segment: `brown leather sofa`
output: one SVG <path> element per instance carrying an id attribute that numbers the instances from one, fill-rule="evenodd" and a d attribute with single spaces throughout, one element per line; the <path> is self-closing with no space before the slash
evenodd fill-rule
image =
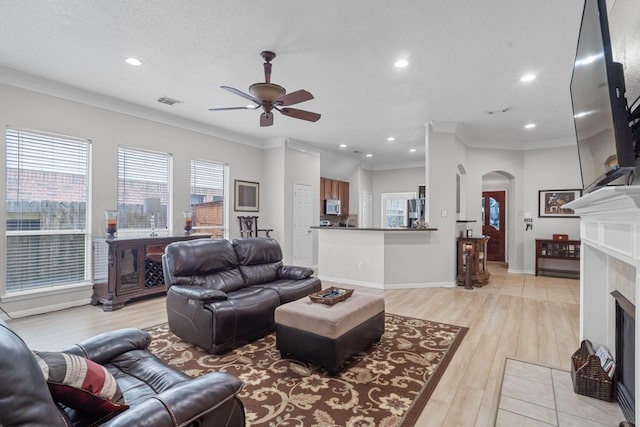
<path id="1" fill-rule="evenodd" d="M 194 379 L 166 365 L 145 349 L 151 340 L 147 332 L 137 329 L 124 329 L 95 336 L 63 351 L 93 360 L 106 368 L 115 378 L 129 408 L 117 414 L 104 423 L 95 420 L 94 415 L 64 407 L 53 399 L 42 371 L 31 351 L 20 337 L 4 322 L 0 319 L 0 376 L 3 384 L 0 388 L 0 426 L 10 426 L 51 427 L 77 425 L 128 426 L 239 426 L 245 426 L 244 408 L 237 396 L 243 385 L 240 380 L 226 373 L 211 373 Z"/>
<path id="2" fill-rule="evenodd" d="M 274 312 L 279 305 L 301 298 L 322 289 L 320 280 L 312 276 L 311 268 L 283 265 L 281 247 L 273 238 L 242 238 L 231 241 L 225 240 L 201 239 L 171 243 L 165 249 L 163 260 L 164 277 L 168 288 L 166 300 L 169 326 L 172 332 L 184 340 L 200 347 L 213 354 L 220 354 L 264 336 L 275 329 Z"/>

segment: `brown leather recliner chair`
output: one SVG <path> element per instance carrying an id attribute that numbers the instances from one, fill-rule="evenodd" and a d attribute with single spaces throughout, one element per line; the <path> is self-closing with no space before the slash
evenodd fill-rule
<path id="1" fill-rule="evenodd" d="M 147 332 L 137 329 L 124 329 L 98 335 L 63 351 L 87 358 L 105 367 L 115 378 L 129 407 L 104 423 L 98 422 L 91 416 L 63 406 L 54 401 L 38 363 L 24 341 L 4 322 L 0 319 L 0 376 L 3 384 L 0 388 L 0 426 L 10 426 L 51 427 L 77 425 L 134 426 L 245 426 L 244 407 L 237 396 L 243 385 L 240 380 L 226 373 L 211 373 L 194 379 L 166 365 L 145 349 L 151 341 Z"/>
<path id="2" fill-rule="evenodd" d="M 169 326 L 172 332 L 187 342 L 195 344 L 213 354 L 220 354 L 264 336 L 275 329 L 274 312 L 278 306 L 321 290 L 320 279 L 311 276 L 313 272 L 310 268 L 283 265 L 281 247 L 273 238 L 245 238 L 234 240 L 233 244 L 226 240 L 201 239 L 171 243 L 166 248 L 163 257 L 163 267 L 165 282 L 168 288 L 166 300 Z"/>

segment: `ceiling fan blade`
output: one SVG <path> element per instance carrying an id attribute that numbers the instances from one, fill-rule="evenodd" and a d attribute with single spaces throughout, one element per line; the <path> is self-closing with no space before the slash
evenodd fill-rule
<path id="1" fill-rule="evenodd" d="M 263 112 L 260 117 L 260 126 L 263 127 L 269 126 L 273 125 L 273 113 L 271 113 Z"/>
<path id="2" fill-rule="evenodd" d="M 212 108 L 207 109 L 210 111 L 220 111 L 239 110 L 253 110 L 258 108 L 260 106 L 256 105 L 255 107 L 245 107 L 247 106 L 241 107 L 228 107 Z"/>
<path id="3" fill-rule="evenodd" d="M 278 109 L 281 113 L 287 116 L 295 118 L 309 121 L 314 122 L 318 121 L 321 117 L 321 115 L 317 113 L 312 112 L 298 109 L 290 108 L 284 108 Z"/>
<path id="4" fill-rule="evenodd" d="M 246 93 L 232 87 L 226 86 L 221 86 L 221 88 L 235 94 L 258 104 L 260 103 L 260 101 L 252 96 Z"/>
<path id="5" fill-rule="evenodd" d="M 310 100 L 314 98 L 312 94 L 305 90 L 299 90 L 294 92 L 286 94 L 282 96 L 275 101 L 277 105 L 286 106 L 292 105 L 304 102 Z"/>

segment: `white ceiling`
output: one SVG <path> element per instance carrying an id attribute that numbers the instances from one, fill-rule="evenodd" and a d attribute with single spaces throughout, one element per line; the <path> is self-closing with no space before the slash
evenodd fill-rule
<path id="1" fill-rule="evenodd" d="M 362 162 L 373 166 L 424 160 L 424 126 L 428 121 L 457 123 L 457 131 L 467 145 L 519 149 L 571 143 L 575 139 L 569 89 L 583 0 L 296 0 L 249 1 L 173 0 L 0 0 L 0 66 L 23 72 L 266 141 L 275 138 L 292 138 L 334 150 L 340 142 L 348 144 L 347 152 L 358 150 L 375 156 Z M 323 114 L 316 124 L 276 114 L 274 127 L 259 128 L 259 111 L 208 112 L 209 107 L 242 106 L 248 102 L 219 88 L 225 84 L 246 92 L 251 83 L 263 81 L 261 50 L 274 50 L 272 81 L 285 87 L 289 92 L 303 88 L 313 93 L 315 100 L 293 106 Z M 155 102 L 162 95 L 184 101 L 172 107 Z M 144 61 L 143 67 L 132 67 L 123 61 L 131 55 Z M 408 58 L 410 66 L 399 70 L 392 65 L 398 58 Z M 519 82 L 524 73 L 536 73 L 537 79 L 530 83 Z M 486 112 L 510 107 L 507 113 L 490 115 Z M 532 131 L 522 128 L 529 121 L 538 124 Z M 392 144 L 385 140 L 391 135 L 397 138 Z"/>

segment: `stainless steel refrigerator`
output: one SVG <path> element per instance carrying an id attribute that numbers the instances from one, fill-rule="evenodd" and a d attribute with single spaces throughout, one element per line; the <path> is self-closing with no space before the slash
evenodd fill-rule
<path id="1" fill-rule="evenodd" d="M 411 199 L 407 200 L 407 224 L 410 228 L 414 227 L 414 223 L 419 220 L 424 222 L 425 216 L 425 198 L 420 198 L 418 199 Z"/>

